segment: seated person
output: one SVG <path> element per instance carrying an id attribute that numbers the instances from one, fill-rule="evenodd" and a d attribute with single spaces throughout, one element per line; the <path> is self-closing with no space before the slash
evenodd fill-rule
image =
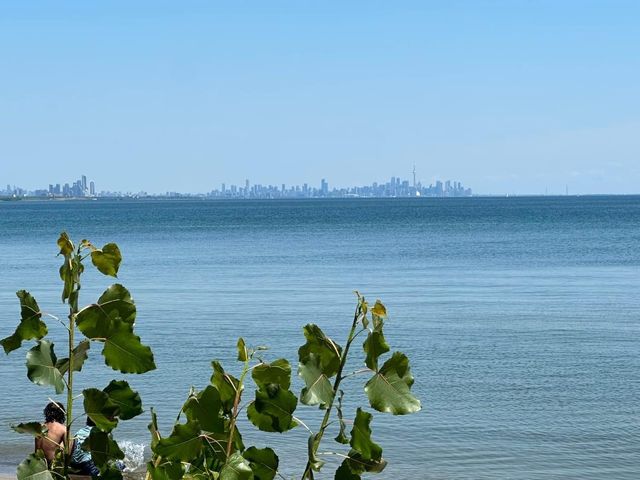
<path id="1" fill-rule="evenodd" d="M 87 416 L 86 426 L 78 431 L 75 437 L 72 449 L 71 467 L 77 470 L 79 474 L 84 475 L 98 476 L 100 472 L 99 470 L 93 461 L 90 453 L 82 449 L 82 444 L 89 436 L 92 428 L 96 424 Z"/>
<path id="2" fill-rule="evenodd" d="M 55 402 L 51 402 L 44 408 L 44 415 L 45 421 L 44 426 L 48 430 L 44 436 L 35 438 L 35 451 L 42 450 L 48 465 L 51 465 L 57 453 L 63 449 L 66 436 L 66 427 L 65 423 L 66 417 L 66 413 L 64 407 L 59 403 Z"/>

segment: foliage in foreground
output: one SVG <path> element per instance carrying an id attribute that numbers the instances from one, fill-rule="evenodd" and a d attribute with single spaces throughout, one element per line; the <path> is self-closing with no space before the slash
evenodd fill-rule
<path id="1" fill-rule="evenodd" d="M 101 344 L 105 364 L 120 373 L 144 373 L 156 368 L 151 349 L 143 344 L 134 332 L 136 306 L 129 292 L 123 285 L 116 283 L 107 288 L 95 303 L 79 308 L 79 297 L 85 258 L 90 257 L 93 265 L 104 275 L 116 277 L 122 258 L 118 246 L 110 242 L 100 249 L 83 239 L 76 248 L 66 233 L 62 233 L 57 242 L 64 260 L 59 272 L 63 283 L 62 302 L 69 304 L 67 323 L 42 311 L 34 297 L 24 289 L 17 292 L 21 309 L 21 319 L 14 333 L 0 341 L 6 354 L 21 348 L 24 342 L 36 341 L 26 354 L 27 376 L 33 383 L 53 389 L 57 395 L 66 391 L 66 440 L 49 471 L 41 450 L 30 455 L 17 468 L 17 480 L 51 480 L 53 476 L 65 478 L 70 472 L 70 455 L 73 444 L 72 429 L 77 421 L 89 416 L 96 425 L 83 445 L 83 449 L 90 452 L 103 477 L 115 480 L 122 478 L 121 473 L 112 462 L 125 456 L 111 434 L 119 422 L 130 419 L 142 413 L 141 397 L 123 380 L 113 380 L 103 389 L 89 388 L 82 391 L 84 413 L 74 418 L 74 376 L 82 370 L 92 344 Z M 46 316 L 57 320 L 67 331 L 66 357 L 60 358 L 56 355 L 53 342 L 47 339 L 48 327 L 42 318 Z M 46 438 L 46 433 L 41 422 L 28 422 L 11 426 L 16 432 Z M 76 343 L 77 330 L 85 337 Z"/>
<path id="2" fill-rule="evenodd" d="M 383 332 L 387 311 L 379 300 L 372 306 L 358 293 L 357 304 L 346 342 L 342 346 L 325 335 L 316 324 L 303 326 L 305 342 L 298 350 L 298 373 L 305 385 L 298 396 L 291 391 L 291 364 L 284 358 L 267 363 L 262 357 L 264 347 L 249 348 L 241 337 L 237 343 L 237 358 L 243 365 L 238 378 L 225 371 L 220 362 L 214 360 L 210 384 L 201 391 L 191 390 L 168 437 L 162 437 L 152 408 L 150 425 L 152 458 L 147 467 L 147 480 L 210 479 L 231 480 L 271 480 L 280 474 L 278 457 L 272 448 L 245 447 L 237 425 L 240 415 L 246 415 L 251 423 L 261 431 L 283 433 L 302 425 L 309 433 L 308 440 L 302 447 L 308 461 L 300 478 L 312 480 L 324 465 L 319 450 L 326 430 L 334 422 L 340 427 L 334 441 L 344 448 L 344 453 L 333 453 L 345 459 L 334 474 L 336 480 L 359 480 L 362 474 L 381 472 L 386 466 L 381 447 L 372 440 L 371 422 L 373 415 L 358 407 L 351 422 L 343 414 L 343 382 L 360 374 L 371 375 L 364 387 L 371 409 L 399 416 L 416 412 L 422 407 L 411 391 L 413 382 L 408 359 L 402 352 L 391 353 Z M 103 389 L 89 388 L 82 391 L 84 413 L 74 418 L 74 375 L 81 371 L 93 343 L 101 344 L 105 364 L 120 373 L 144 373 L 155 368 L 153 354 L 134 332 L 136 308 L 128 289 L 117 283 L 108 287 L 95 303 L 79 308 L 80 281 L 86 257 L 104 275 L 116 277 L 122 259 L 118 245 L 110 243 L 99 249 L 85 239 L 75 246 L 63 232 L 57 242 L 64 260 L 59 272 L 63 284 L 62 301 L 70 306 L 66 323 L 42 311 L 31 294 L 24 290 L 17 292 L 21 308 L 21 320 L 14 333 L 0 341 L 7 354 L 22 347 L 24 342 L 35 341 L 35 345 L 27 352 L 27 376 L 33 383 L 54 389 L 57 394 L 66 393 L 67 438 L 50 471 L 41 451 L 31 455 L 17 467 L 18 480 L 53 480 L 54 476 L 68 479 L 73 427 L 76 421 L 88 416 L 96 424 L 82 448 L 90 452 L 103 477 L 112 480 L 120 480 L 123 476 L 113 463 L 124 456 L 112 433 L 120 421 L 128 420 L 142 413 L 141 397 L 123 380 L 113 380 Z M 47 339 L 48 327 L 43 320 L 44 315 L 56 319 L 67 331 L 67 357 L 58 359 L 52 342 Z M 293 415 L 299 403 L 320 408 L 324 413 L 321 423 L 314 431 Z M 344 370 L 354 342 L 361 334 L 363 369 L 345 374 Z M 42 437 L 46 435 L 40 422 L 29 422 L 11 426 L 19 433 Z M 244 407 L 242 399 L 249 374 L 256 386 L 251 399 Z M 76 343 L 76 329 L 85 337 Z"/>
<path id="3" fill-rule="evenodd" d="M 308 324 L 303 329 L 306 342 L 298 350 L 298 373 L 306 385 L 299 394 L 299 402 L 325 410 L 321 425 L 314 432 L 293 415 L 298 405 L 298 398 L 291 390 L 291 364 L 284 358 L 268 363 L 261 358 L 262 347 L 251 349 L 241 337 L 237 342 L 238 360 L 244 365 L 238 378 L 226 372 L 218 361 L 212 361 L 213 374 L 209 385 L 202 391 L 191 390 L 170 435 L 162 439 L 154 412 L 150 425 L 153 457 L 148 466 L 147 480 L 177 480 L 181 478 L 209 478 L 225 480 L 272 480 L 278 473 L 279 459 L 272 448 L 245 447 L 236 424 L 244 408 L 249 421 L 261 431 L 283 433 L 301 425 L 309 431 L 308 443 L 305 447 L 307 462 L 301 478 L 310 480 L 324 465 L 319 450 L 326 428 L 335 420 L 339 425 L 339 434 L 333 439 L 342 446 L 349 445 L 345 453 L 332 453 L 345 459 L 335 473 L 335 480 L 359 480 L 362 474 L 381 472 L 386 466 L 381 447 L 372 440 L 371 423 L 373 415 L 358 407 L 350 431 L 343 413 L 343 380 L 361 373 L 371 374 L 364 388 L 371 407 L 380 412 L 402 415 L 420 411 L 420 401 L 410 392 L 413 382 L 408 359 L 402 352 L 395 352 L 380 365 L 380 357 L 391 350 L 382 331 L 387 314 L 384 305 L 377 300 L 371 308 L 362 295 L 358 294 L 358 301 L 351 327 L 344 347 L 325 335 L 317 325 Z M 348 374 L 343 373 L 353 342 L 364 333 L 366 337 L 362 346 L 364 369 Z M 255 386 L 254 396 L 245 408 L 241 406 L 246 377 L 250 374 Z"/>

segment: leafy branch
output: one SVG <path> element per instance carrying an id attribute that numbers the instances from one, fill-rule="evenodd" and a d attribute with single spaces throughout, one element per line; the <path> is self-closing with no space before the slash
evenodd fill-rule
<path id="1" fill-rule="evenodd" d="M 252 424 L 261 431 L 283 433 L 300 425 L 310 433 L 306 447 L 307 460 L 301 479 L 314 479 L 314 472 L 320 471 L 324 464 L 320 457 L 329 453 L 319 451 L 326 429 L 336 421 L 341 428 L 335 442 L 351 446 L 347 453 L 331 453 L 344 459 L 334 475 L 337 480 L 359 480 L 362 474 L 381 472 L 386 465 L 381 447 L 371 440 L 371 414 L 358 407 L 353 421 L 345 419 L 343 412 L 343 382 L 362 373 L 374 374 L 365 385 L 370 406 L 376 410 L 396 414 L 408 414 L 420 410 L 420 402 L 410 391 L 413 382 L 406 355 L 396 352 L 379 368 L 379 358 L 390 350 L 383 335 L 384 322 L 387 317 L 385 306 L 379 300 L 370 308 L 364 297 L 357 293 L 358 300 L 344 348 L 323 333 L 317 325 L 309 324 L 302 328 L 306 342 L 298 350 L 298 374 L 306 383 L 299 395 L 300 404 L 321 407 L 325 412 L 316 433 L 294 415 L 299 399 L 291 390 L 291 364 L 283 357 L 269 363 L 262 358 L 263 347 L 249 348 L 241 337 L 237 343 L 237 360 L 243 363 L 239 379 L 226 372 L 218 361 L 212 361 L 213 374 L 209 385 L 199 393 L 192 388 L 168 437 L 161 438 L 154 413 L 149 428 L 152 434 L 152 460 L 148 463 L 147 480 L 176 480 L 180 478 L 214 478 L 222 480 L 272 480 L 277 475 L 284 478 L 278 471 L 279 459 L 271 448 L 245 447 L 239 434 L 237 420 L 243 409 Z M 363 345 L 364 367 L 348 374 L 342 374 L 355 341 L 362 334 L 368 335 Z M 243 407 L 239 407 L 249 372 L 256 387 L 254 398 Z"/>
<path id="2" fill-rule="evenodd" d="M 83 308 L 79 307 L 82 274 L 84 270 L 83 260 L 90 257 L 94 267 L 106 276 L 116 277 L 122 258 L 118 245 L 109 242 L 100 249 L 84 239 L 76 247 L 64 231 L 58 239 L 59 254 L 64 260 L 58 272 L 63 284 L 61 300 L 68 305 L 68 323 L 62 322 L 57 316 L 42 312 L 33 296 L 24 289 L 17 292 L 21 309 L 21 319 L 14 333 L 0 341 L 6 354 L 18 349 L 26 342 L 33 340 L 35 344 L 27 353 L 27 376 L 34 384 L 54 388 L 57 395 L 66 391 L 65 422 L 66 432 L 64 445 L 55 458 L 45 458 L 42 450 L 30 455 L 17 469 L 18 480 L 25 480 L 37 476 L 42 480 L 50 480 L 54 477 L 67 478 L 72 471 L 71 458 L 73 443 L 71 428 L 75 421 L 84 416 L 90 418 L 95 424 L 82 448 L 90 453 L 101 474 L 117 480 L 123 476 L 113 465 L 113 461 L 122 458 L 123 454 L 112 436 L 112 431 L 120 420 L 127 420 L 142 413 L 142 405 L 139 395 L 131 389 L 126 381 L 113 381 L 103 390 L 92 388 L 86 389 L 79 395 L 74 392 L 74 376 L 80 372 L 89 355 L 91 341 L 104 344 L 102 354 L 107 365 L 122 373 L 143 373 L 156 368 L 151 350 L 142 344 L 133 331 L 136 311 L 135 305 L 127 289 L 118 283 L 110 286 L 95 303 Z M 58 360 L 53 342 L 46 339 L 48 328 L 42 319 L 44 314 L 64 326 L 67 333 L 67 357 Z M 14 427 L 17 432 L 43 437 L 36 427 L 40 422 L 31 422 Z M 84 400 L 84 414 L 74 416 L 74 401 L 82 396 Z M 85 338 L 76 343 L 76 328 Z M 52 469 L 48 469 L 47 460 L 52 463 Z"/>

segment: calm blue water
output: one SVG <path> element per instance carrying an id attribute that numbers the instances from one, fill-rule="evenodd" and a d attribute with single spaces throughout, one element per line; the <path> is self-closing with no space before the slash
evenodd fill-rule
<path id="1" fill-rule="evenodd" d="M 97 244 L 116 241 L 125 255 L 118 279 L 130 289 L 138 305 L 137 333 L 155 352 L 158 371 L 127 379 L 141 393 L 146 408 L 156 407 L 166 434 L 191 384 L 201 388 L 208 382 L 211 358 L 221 358 L 228 370 L 237 371 L 235 340 L 243 335 L 249 344 L 271 346 L 270 359 L 285 356 L 295 362 L 303 323 L 316 322 L 337 341 L 344 342 L 354 309 L 353 289 L 386 303 L 390 316 L 386 333 L 390 345 L 408 354 L 416 381 L 414 389 L 425 407 L 416 415 L 392 418 L 378 413 L 373 422 L 374 437 L 383 447 L 389 464 L 381 479 L 639 478 L 640 464 L 640 197 L 568 197 L 560 198 L 503 198 L 238 202 L 172 201 L 0 202 L 0 337 L 11 334 L 20 315 L 14 291 L 24 288 L 32 292 L 44 310 L 63 317 L 55 240 L 62 229 L 75 239 L 88 238 Z M 0 469 L 10 472 L 31 448 L 31 441 L 8 430 L 9 423 L 37 419 L 52 390 L 33 386 L 26 378 L 25 349 L 0 358 L 0 383 L 5 393 L 0 411 Z M 246 444 L 275 444 L 287 475 L 299 474 L 306 447 L 306 432 L 301 428 L 287 435 L 255 435 L 243 425 Z M 79 385 L 103 385 L 121 375 L 106 369 L 97 348 L 80 376 Z M 147 442 L 147 414 L 120 426 L 118 438 L 141 444 Z M 97 273 L 84 276 L 81 304 L 91 303 L 111 282 Z M 347 412 L 363 401 L 362 379 L 354 378 Z M 312 427 L 319 422 L 318 410 L 301 406 L 296 414 Z M 322 450 L 343 452 L 339 445 L 327 440 Z M 63 328 L 50 321 L 50 329 L 61 337 Z M 333 478 L 329 467 L 322 478 Z"/>

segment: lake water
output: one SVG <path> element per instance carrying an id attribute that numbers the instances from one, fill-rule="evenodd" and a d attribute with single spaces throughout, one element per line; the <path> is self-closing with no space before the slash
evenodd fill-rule
<path id="1" fill-rule="evenodd" d="M 141 393 L 147 413 L 118 427 L 118 438 L 139 445 L 148 444 L 148 407 L 156 407 L 167 435 L 190 385 L 202 388 L 209 381 L 211 359 L 219 358 L 230 372 L 239 372 L 235 356 L 235 340 L 242 335 L 250 345 L 269 345 L 268 359 L 284 356 L 297 363 L 297 347 L 304 342 L 300 327 L 312 321 L 342 344 L 352 319 L 356 288 L 372 300 L 380 297 L 391 314 L 385 332 L 392 349 L 408 354 L 424 410 L 401 418 L 375 414 L 372 438 L 382 445 L 389 464 L 379 479 L 638 478 L 640 463 L 640 197 L 549 197 L 541 198 L 498 198 L 272 201 L 132 201 L 0 202 L 0 338 L 12 333 L 20 316 L 15 290 L 28 289 L 44 310 L 64 318 L 66 308 L 61 304 L 56 239 L 66 229 L 74 240 L 88 238 L 98 245 L 115 241 L 125 256 L 118 279 L 132 292 L 138 307 L 137 332 L 156 354 L 157 371 L 126 379 Z M 32 441 L 9 430 L 10 423 L 39 419 L 52 390 L 32 385 L 25 376 L 24 349 L 0 358 L 0 384 L 5 395 L 0 407 L 0 471 L 9 472 L 31 450 Z M 246 445 L 271 443 L 280 455 L 285 476 L 298 475 L 306 453 L 306 433 L 301 427 L 287 434 L 254 434 L 248 425 L 242 425 Z M 79 386 L 105 386 L 111 378 L 124 377 L 104 366 L 97 347 L 79 377 Z M 90 269 L 84 277 L 81 304 L 92 303 L 111 282 Z M 351 417 L 358 402 L 367 403 L 361 388 L 366 378 L 355 377 L 347 387 L 347 414 Z M 319 410 L 300 405 L 296 413 L 312 428 L 319 424 Z M 345 452 L 328 437 L 321 450 Z M 62 339 L 62 327 L 48 320 L 53 336 Z M 321 478 L 332 478 L 332 455 Z"/>

